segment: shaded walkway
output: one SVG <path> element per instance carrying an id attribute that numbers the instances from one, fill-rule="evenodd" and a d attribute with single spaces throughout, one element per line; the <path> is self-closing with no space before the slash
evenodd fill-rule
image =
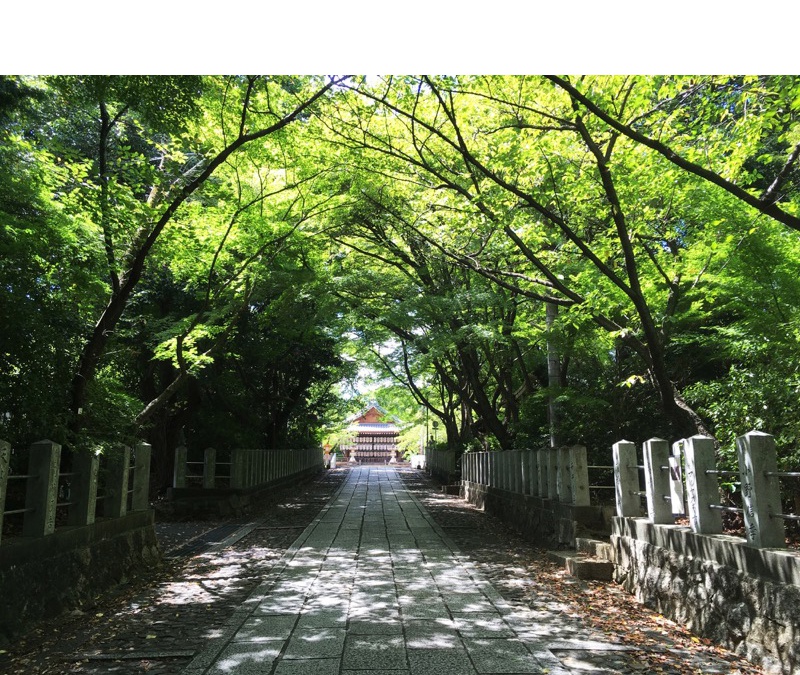
<path id="1" fill-rule="evenodd" d="M 222 630 L 183 672 L 187 675 L 218 673 L 330 674 L 409 673 L 413 675 L 495 673 L 569 673 L 547 648 L 550 643 L 568 641 L 576 646 L 603 638 L 563 626 L 555 613 L 513 609 L 456 548 L 404 484 L 393 467 L 360 467 L 352 470 L 339 493 L 295 542 L 286 555 Z"/>

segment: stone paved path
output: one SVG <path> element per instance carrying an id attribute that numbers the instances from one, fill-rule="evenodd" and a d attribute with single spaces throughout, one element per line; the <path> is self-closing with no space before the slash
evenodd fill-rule
<path id="1" fill-rule="evenodd" d="M 283 558 L 222 631 L 183 671 L 184 675 L 269 673 L 273 675 L 379 675 L 383 673 L 421 675 L 496 673 L 569 673 L 548 649 L 549 643 L 569 641 L 576 646 L 602 640 L 604 636 L 570 628 L 566 633 L 547 612 L 512 608 L 459 550 L 406 487 L 395 470 L 388 467 L 365 467 L 352 470 L 340 492 L 298 539 Z"/>
<path id="2" fill-rule="evenodd" d="M 536 545 L 458 497 L 445 494 L 419 470 L 346 466 L 270 496 L 246 521 L 165 524 L 158 527 L 166 561 L 152 579 L 134 580 L 73 616 L 61 616 L 26 633 L 12 645 L 0 648 L 0 672 L 4 675 L 207 675 L 211 673 L 324 673 L 469 675 L 476 672 L 629 675 L 641 673 L 752 675 L 763 672 L 730 653 L 695 639 L 683 628 L 649 611 L 613 584 L 568 578 Z M 177 558 L 171 557 L 201 533 L 213 546 Z"/>

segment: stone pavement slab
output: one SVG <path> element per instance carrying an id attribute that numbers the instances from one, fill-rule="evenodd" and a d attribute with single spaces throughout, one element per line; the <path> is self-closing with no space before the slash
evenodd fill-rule
<path id="1" fill-rule="evenodd" d="M 569 673 L 548 648 L 547 635 L 574 640 L 571 644 L 601 639 L 590 631 L 562 633 L 552 630 L 559 620 L 555 616 L 512 608 L 453 543 L 404 484 L 394 467 L 353 467 L 343 487 L 289 549 L 283 559 L 244 604 L 225 629 L 183 670 L 184 675 L 228 674 L 233 675 L 299 673 L 445 675 L 480 675 L 494 673 Z"/>

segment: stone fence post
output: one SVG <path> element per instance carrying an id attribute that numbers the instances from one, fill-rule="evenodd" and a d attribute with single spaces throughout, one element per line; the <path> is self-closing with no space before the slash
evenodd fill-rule
<path id="1" fill-rule="evenodd" d="M 8 442 L 0 440 L 0 540 L 2 537 L 3 515 L 5 508 L 7 482 L 9 471 L 11 448 Z"/>
<path id="2" fill-rule="evenodd" d="M 590 506 L 590 501 L 588 471 L 587 452 L 586 446 L 576 445 L 568 448 L 569 462 L 569 471 L 571 478 L 571 500 L 573 505 L 578 506 Z"/>
<path id="3" fill-rule="evenodd" d="M 761 548 L 785 548 L 785 528 L 783 519 L 774 515 L 781 512 L 780 485 L 778 476 L 773 475 L 777 470 L 777 464 L 775 442 L 772 435 L 756 431 L 752 431 L 736 439 L 741 481 L 745 527 L 748 543 Z"/>
<path id="4" fill-rule="evenodd" d="M 558 449 L 552 448 L 547 451 L 547 460 L 546 469 L 547 473 L 546 477 L 547 483 L 547 497 L 554 501 L 558 501 Z"/>
<path id="5" fill-rule="evenodd" d="M 188 453 L 188 448 L 184 445 L 180 445 L 175 450 L 173 488 L 186 488 L 186 480 Z"/>
<path id="6" fill-rule="evenodd" d="M 710 507 L 712 505 L 719 506 L 719 489 L 717 475 L 714 442 L 711 437 L 696 435 L 685 440 L 684 450 L 686 463 L 686 484 L 689 520 L 694 532 L 705 534 L 719 534 L 723 531 L 721 511 Z"/>
<path id="7" fill-rule="evenodd" d="M 208 447 L 204 451 L 203 482 L 203 488 L 208 489 L 213 489 L 216 484 L 216 469 L 217 453 L 216 449 L 212 447 Z"/>
<path id="8" fill-rule="evenodd" d="M 550 496 L 548 490 L 548 471 L 549 463 L 548 458 L 549 454 L 548 450 L 542 449 L 536 450 L 537 464 L 537 473 L 538 495 L 542 498 L 547 498 Z"/>
<path id="9" fill-rule="evenodd" d="M 23 520 L 23 536 L 30 537 L 39 537 L 53 533 L 55 526 L 55 517 L 57 500 L 61 449 L 60 445 L 48 440 L 42 440 L 32 445 L 29 450 L 28 474 L 33 477 L 28 479 L 27 483 L 25 508 L 30 510 L 25 513 Z"/>
<path id="10" fill-rule="evenodd" d="M 671 456 L 669 457 L 670 475 L 670 492 L 671 508 L 673 516 L 681 516 L 685 515 L 685 498 L 683 478 L 683 472 L 681 464 L 681 458 L 683 451 L 684 442 L 683 440 L 673 443 Z"/>
<path id="11" fill-rule="evenodd" d="M 528 450 L 527 452 L 529 469 L 528 474 L 528 489 L 527 494 L 534 496 L 540 495 L 540 489 L 539 474 L 540 470 L 538 461 L 539 457 L 539 451 L 535 450 Z"/>
<path id="12" fill-rule="evenodd" d="M 621 517 L 637 517 L 641 515 L 640 501 L 638 492 L 640 488 L 637 461 L 637 456 L 635 444 L 626 440 L 622 440 L 613 445 L 613 458 L 617 515 Z"/>
<path id="13" fill-rule="evenodd" d="M 72 482 L 71 499 L 72 503 L 68 509 L 68 524 L 74 526 L 90 525 L 95 522 L 100 458 L 97 453 L 88 451 L 80 451 L 73 454 L 72 466 L 74 475 Z"/>
<path id="14" fill-rule="evenodd" d="M 644 443 L 643 450 L 645 473 L 645 480 L 648 516 L 651 522 L 658 524 L 673 523 L 671 502 L 666 499 L 670 494 L 669 443 L 664 439 L 652 438 Z"/>
<path id="15" fill-rule="evenodd" d="M 131 511 L 140 511 L 149 509 L 149 493 L 150 469 L 152 450 L 151 444 L 144 442 L 139 442 L 135 448 L 135 460 L 132 490 Z"/>
<path id="16" fill-rule="evenodd" d="M 572 498 L 572 492 L 570 470 L 570 452 L 568 447 L 564 446 L 554 451 L 557 459 L 557 473 L 556 477 L 557 483 L 557 491 L 558 501 L 564 503 L 569 503 Z"/>
<path id="17" fill-rule="evenodd" d="M 130 470 L 130 459 L 131 449 L 126 445 L 115 450 L 107 457 L 106 466 L 105 498 L 103 508 L 103 513 L 106 517 L 117 518 L 127 514 L 129 474 Z"/>

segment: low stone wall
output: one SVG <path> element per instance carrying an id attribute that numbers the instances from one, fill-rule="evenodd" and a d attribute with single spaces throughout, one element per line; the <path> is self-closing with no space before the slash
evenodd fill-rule
<path id="1" fill-rule="evenodd" d="M 768 672 L 788 674 L 800 672 L 800 554 L 782 550 L 753 548 L 737 537 L 695 534 L 687 527 L 668 525 L 654 525 L 643 518 L 626 518 L 614 517 L 612 539 L 615 566 L 615 580 L 644 604 L 673 620 L 687 626 L 696 634 L 707 638 L 764 667 Z"/>
<path id="2" fill-rule="evenodd" d="M 138 574 L 159 564 L 160 556 L 153 525 L 153 511 L 136 511 L 118 518 L 99 520 L 93 525 L 63 528 L 45 537 L 5 541 L 0 549 L 0 644 L 18 634 L 28 623 L 45 618 L 51 618 L 66 610 L 73 609 L 93 600 L 96 596 Z"/>
<path id="3" fill-rule="evenodd" d="M 465 499 L 514 527 L 525 537 L 540 544 L 555 548 L 574 547 L 576 537 L 581 536 L 587 531 L 602 531 L 608 527 L 603 520 L 603 510 L 596 506 L 577 506 L 548 499 L 522 494 L 467 481 L 462 482 Z"/>

